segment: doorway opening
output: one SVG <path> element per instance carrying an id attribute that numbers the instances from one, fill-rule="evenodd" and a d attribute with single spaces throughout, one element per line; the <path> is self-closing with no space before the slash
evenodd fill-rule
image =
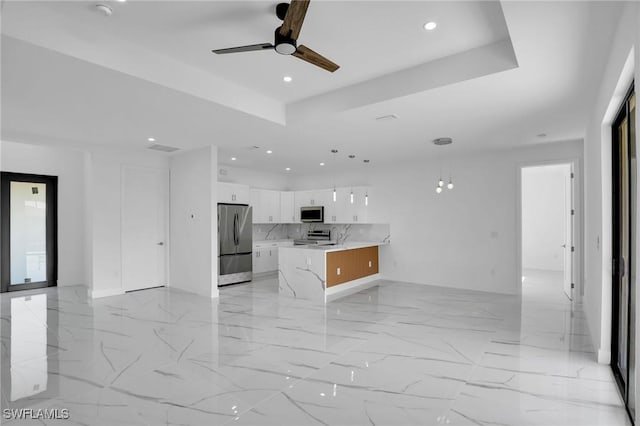
<path id="1" fill-rule="evenodd" d="M 0 258 L 1 276 L 0 291 L 3 292 L 57 286 L 57 177 L 50 176 L 3 172 L 0 175 L 0 221 L 2 254 Z"/>
<path id="2" fill-rule="evenodd" d="M 574 299 L 574 261 L 575 253 L 574 232 L 575 228 L 574 189 L 574 173 L 572 163 L 558 163 L 523 167 L 521 171 L 521 237 L 522 295 L 530 300 L 555 303 L 570 301 Z"/>
<path id="3" fill-rule="evenodd" d="M 612 125 L 612 279 L 612 322 L 611 345 L 611 366 L 620 391 L 631 418 L 635 420 L 635 333 L 636 311 L 635 307 L 636 291 L 636 245 L 637 190 L 637 165 L 635 124 L 636 110 L 635 92 L 632 84 Z"/>

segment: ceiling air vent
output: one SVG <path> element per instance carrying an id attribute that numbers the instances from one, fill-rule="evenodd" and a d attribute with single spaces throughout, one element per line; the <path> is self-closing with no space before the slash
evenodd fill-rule
<path id="1" fill-rule="evenodd" d="M 388 114 L 390 115 L 379 116 L 381 117 L 376 117 L 375 120 L 379 122 L 384 122 L 396 120 L 398 118 L 397 115 L 393 114 Z"/>
<path id="2" fill-rule="evenodd" d="M 148 149 L 164 152 L 174 152 L 178 150 L 179 150 L 179 148 L 168 146 L 157 144 L 155 144 L 148 147 Z"/>

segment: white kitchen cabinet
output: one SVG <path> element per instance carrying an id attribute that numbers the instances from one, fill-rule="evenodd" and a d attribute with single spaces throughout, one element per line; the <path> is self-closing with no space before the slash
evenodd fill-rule
<path id="1" fill-rule="evenodd" d="M 296 223 L 295 197 L 295 193 L 292 191 L 284 191 L 280 193 L 280 223 Z"/>
<path id="2" fill-rule="evenodd" d="M 222 203 L 245 204 L 250 204 L 250 189 L 248 185 L 237 184 L 231 183 L 221 182 L 217 182 L 218 196 L 218 202 Z"/>
<path id="3" fill-rule="evenodd" d="M 254 245 L 253 251 L 253 273 L 257 274 L 269 272 L 274 272 L 278 270 L 278 249 L 279 243 L 265 243 Z"/>
<path id="4" fill-rule="evenodd" d="M 353 203 L 351 203 L 351 194 L 347 199 L 347 206 L 346 213 L 347 223 L 367 223 L 368 219 L 368 213 L 369 209 L 367 205 L 365 205 L 365 197 L 368 188 L 364 187 L 355 187 L 352 189 L 353 193 Z M 351 188 L 349 192 L 351 193 Z"/>
<path id="5" fill-rule="evenodd" d="M 253 223 L 281 223 L 280 212 L 280 191 L 260 189 L 251 189 L 251 198 L 250 202 L 253 207 Z"/>
<path id="6" fill-rule="evenodd" d="M 337 188 L 337 198 L 335 203 L 333 202 L 330 203 L 330 209 L 325 209 L 325 223 L 331 223 L 347 224 L 358 223 L 366 223 L 368 219 L 369 206 L 365 205 L 365 196 L 368 191 L 368 187 L 344 187 L 342 188 Z M 353 204 L 351 201 L 351 194 L 353 191 Z"/>
<path id="7" fill-rule="evenodd" d="M 331 199 L 332 190 L 328 189 L 321 189 L 319 190 L 315 190 L 295 191 L 294 199 L 295 217 L 295 222 L 300 222 L 300 208 L 308 206 L 324 206 L 326 211 L 327 206 Z"/>

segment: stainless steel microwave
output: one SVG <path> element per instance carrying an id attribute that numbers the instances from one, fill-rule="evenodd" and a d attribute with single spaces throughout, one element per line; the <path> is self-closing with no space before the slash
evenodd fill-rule
<path id="1" fill-rule="evenodd" d="M 307 223 L 324 223 L 324 206 L 308 206 L 306 207 L 301 207 L 300 217 L 302 222 Z"/>

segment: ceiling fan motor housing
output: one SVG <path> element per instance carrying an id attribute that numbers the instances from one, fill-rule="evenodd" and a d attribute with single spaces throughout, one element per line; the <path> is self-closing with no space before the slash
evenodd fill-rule
<path id="1" fill-rule="evenodd" d="M 274 43 L 276 52 L 283 55 L 290 55 L 296 52 L 297 48 L 296 40 L 293 39 L 289 36 L 284 36 L 280 34 L 280 26 L 275 31 L 275 39 Z"/>

